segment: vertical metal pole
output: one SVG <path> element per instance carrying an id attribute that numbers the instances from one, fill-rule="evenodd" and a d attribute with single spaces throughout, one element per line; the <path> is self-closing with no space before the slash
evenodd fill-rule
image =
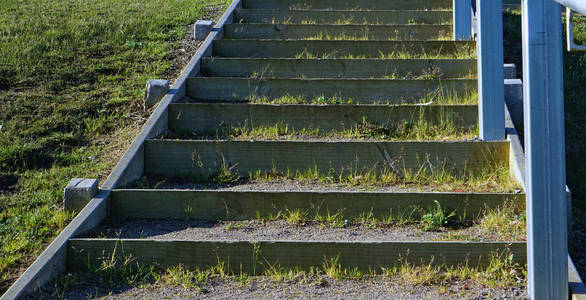
<path id="1" fill-rule="evenodd" d="M 505 139 L 504 116 L 504 77 L 503 32 L 502 7 L 502 0 L 476 0 L 477 5 L 478 33 L 477 44 L 478 66 L 479 120 L 479 129 L 480 139 L 487 141 L 500 140 Z"/>
<path id="2" fill-rule="evenodd" d="M 453 0 L 453 32 L 455 40 L 467 40 L 471 39 L 471 0 Z"/>
<path id="3" fill-rule="evenodd" d="M 523 35 L 524 107 L 525 132 L 527 215 L 529 293 L 532 299 L 568 299 L 567 230 L 567 211 L 565 189 L 566 182 L 565 171 L 564 105 L 563 90 L 563 74 L 561 6 L 551 0 L 524 0 L 522 9 Z"/>

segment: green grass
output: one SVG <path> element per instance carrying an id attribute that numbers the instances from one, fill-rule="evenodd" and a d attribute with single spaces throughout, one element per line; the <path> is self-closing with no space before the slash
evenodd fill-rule
<path id="1" fill-rule="evenodd" d="M 182 0 L 154 1 L 105 0 L 101 1 L 45 0 L 20 1 L 5 0 L 0 8 L 0 129 L 0 259 L 0 294 L 4 291 L 18 275 L 19 268 L 25 267 L 73 217 L 62 210 L 63 188 L 72 177 L 105 177 L 140 126 L 146 115 L 141 109 L 145 82 L 152 78 L 170 78 L 176 71 L 175 58 L 179 40 L 187 35 L 187 26 L 206 15 L 205 7 L 220 4 L 225 5 L 227 1 Z"/>
<path id="2" fill-rule="evenodd" d="M 383 268 L 383 274 L 388 277 L 399 280 L 410 285 L 417 286 L 442 285 L 449 282 L 471 280 L 485 286 L 494 288 L 499 287 L 506 287 L 524 286 L 526 283 L 526 267 L 513 262 L 514 257 L 506 252 L 493 253 L 489 259 L 489 265 L 482 267 L 472 267 L 467 264 L 459 266 L 447 266 L 443 264 L 438 264 L 433 262 L 433 256 L 428 264 L 421 264 L 415 265 L 404 260 L 397 266 L 389 268 Z"/>
<path id="3" fill-rule="evenodd" d="M 164 269 L 141 265 L 130 257 L 119 263 L 107 258 L 105 263 L 87 273 L 75 273 L 52 281 L 51 288 L 43 291 L 40 295 L 62 298 L 68 290 L 79 288 L 79 283 L 91 279 L 99 283 L 95 290 L 96 294 L 108 295 L 108 291 L 132 288 L 148 290 L 156 286 L 176 287 L 186 291 L 213 296 L 213 287 L 235 281 L 244 286 L 258 279 L 269 279 L 272 284 L 285 283 L 299 283 L 310 286 L 326 286 L 328 280 L 348 280 L 361 282 L 378 283 L 392 282 L 406 287 L 447 286 L 454 282 L 472 283 L 484 287 L 499 289 L 524 286 L 526 282 L 526 267 L 514 262 L 514 256 L 507 251 L 492 253 L 487 264 L 482 266 L 471 266 L 467 263 L 455 267 L 435 262 L 433 256 L 426 262 L 414 264 L 405 258 L 400 258 L 395 265 L 378 268 L 367 271 L 342 266 L 339 261 L 339 257 L 324 257 L 321 265 L 309 267 L 305 269 L 283 267 L 277 262 L 272 263 L 261 257 L 264 270 L 255 276 L 245 272 L 233 272 L 228 270 L 228 265 L 220 261 L 212 267 L 190 269 L 180 265 L 174 266 Z M 446 289 L 442 294 L 451 295 Z"/>
<path id="4" fill-rule="evenodd" d="M 377 38 L 373 38 L 369 33 L 368 28 L 365 28 L 362 34 L 348 35 L 344 33 L 336 35 L 331 35 L 326 32 L 321 32 L 315 35 L 302 38 L 304 40 L 325 40 L 332 41 L 351 40 L 358 41 L 381 40 L 397 41 L 414 40 L 420 40 L 417 36 L 411 37 L 407 34 L 408 35 L 399 35 L 399 30 L 395 30 L 395 31 L 392 35 L 388 37 L 383 39 Z M 441 31 L 435 36 L 426 40 L 441 40 L 446 41 L 453 40 L 453 35 L 451 32 L 447 32 Z"/>
<path id="5" fill-rule="evenodd" d="M 442 89 L 438 89 L 428 93 L 416 101 L 406 102 L 408 101 L 398 101 L 402 104 L 411 105 L 416 104 L 439 105 L 474 104 L 478 104 L 478 93 L 475 91 L 470 91 L 463 94 L 459 94 L 454 92 L 448 92 Z M 273 98 L 262 97 L 251 95 L 248 100 L 250 104 L 335 104 L 361 104 L 361 101 L 356 101 L 350 98 L 331 97 L 321 96 L 313 98 L 307 98 L 302 96 L 286 95 L 281 97 Z M 396 104 L 397 101 L 383 100 L 378 100 L 380 101 L 369 102 L 366 104 Z"/>
<path id="6" fill-rule="evenodd" d="M 488 163 L 481 167 L 468 167 L 458 171 L 448 162 L 435 167 L 429 167 L 429 162 L 423 161 L 419 169 L 415 170 L 402 168 L 399 161 L 388 167 L 357 169 L 349 165 L 347 169 L 341 170 L 320 170 L 316 167 L 305 170 L 289 171 L 281 173 L 274 171 L 270 172 L 250 172 L 246 180 L 253 183 L 278 183 L 285 179 L 292 180 L 302 185 L 307 184 L 355 188 L 366 190 L 374 190 L 387 187 L 411 189 L 416 190 L 428 190 L 448 192 L 460 191 L 475 192 L 514 192 L 522 189 L 516 181 L 511 178 L 508 163 L 495 161 L 489 154 L 485 154 Z"/>
<path id="7" fill-rule="evenodd" d="M 497 208 L 487 208 L 478 216 L 473 219 L 468 218 L 464 215 L 457 214 L 455 210 L 447 210 L 435 200 L 435 204 L 428 207 L 423 207 L 412 205 L 397 211 L 390 211 L 386 213 L 378 212 L 376 217 L 372 211 L 363 213 L 354 217 L 349 217 L 341 210 L 332 212 L 317 206 L 307 210 L 293 209 L 287 209 L 262 217 L 258 211 L 256 220 L 264 224 L 280 221 L 284 221 L 291 226 L 318 226 L 326 228 L 348 228 L 363 227 L 373 229 L 381 229 L 398 228 L 406 226 L 413 226 L 422 231 L 434 231 L 441 232 L 437 240 L 478 240 L 482 238 L 489 240 L 521 241 L 526 240 L 526 218 L 521 208 L 509 203 Z M 244 229 L 249 221 L 227 221 L 225 230 Z"/>
<path id="8" fill-rule="evenodd" d="M 296 140 L 319 139 L 364 140 L 396 141 L 413 140 L 460 140 L 471 139 L 478 135 L 476 125 L 469 128 L 460 127 L 456 125 L 452 114 L 446 113 L 441 114 L 437 123 L 430 123 L 425 116 L 425 108 L 421 108 L 419 115 L 414 115 L 411 121 L 406 120 L 395 123 L 378 124 L 363 117 L 361 122 L 347 129 L 336 131 L 331 131 L 308 128 L 295 129 L 282 122 L 269 126 L 259 126 L 249 125 L 247 121 L 244 125 L 235 126 L 212 132 L 197 134 L 186 132 L 167 133 L 163 138 L 195 138 L 233 140 Z M 224 167 L 219 173 L 225 173 L 229 170 Z"/>
<path id="9" fill-rule="evenodd" d="M 335 58 L 344 59 L 371 59 L 375 58 L 384 59 L 476 59 L 476 47 L 468 44 L 456 44 L 456 51 L 452 53 L 445 53 L 441 50 L 433 51 L 429 52 L 423 48 L 419 53 L 412 53 L 408 50 L 395 50 L 391 52 L 387 52 L 380 50 L 379 51 L 378 55 L 362 55 L 342 54 L 335 51 L 327 53 L 316 54 L 306 50 L 305 50 L 293 56 L 298 59 L 318 59 L 316 58 L 327 59 Z"/>

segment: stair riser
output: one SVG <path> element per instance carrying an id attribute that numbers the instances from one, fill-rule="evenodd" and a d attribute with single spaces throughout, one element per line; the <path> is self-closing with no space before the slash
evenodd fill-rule
<path id="1" fill-rule="evenodd" d="M 228 24 L 225 28 L 225 38 L 240 39 L 301 39 L 312 38 L 327 39 L 386 40 L 429 40 L 452 37 L 452 26 L 448 25 L 422 25 L 388 26 L 383 25 L 377 26 L 343 25 L 304 25 L 262 24 Z"/>
<path id="2" fill-rule="evenodd" d="M 304 128 L 317 129 L 321 132 L 328 131 L 341 131 L 354 128 L 365 120 L 374 124 L 395 126 L 408 122 L 416 122 L 421 118 L 433 125 L 439 124 L 442 119 L 453 120 L 454 125 L 463 128 L 470 128 L 477 125 L 478 115 L 477 105 L 439 106 L 397 106 L 375 105 L 260 105 L 238 104 L 217 104 L 201 103 L 199 104 L 173 104 L 169 106 L 169 129 L 179 132 L 184 132 L 208 134 L 224 129 L 228 130 L 232 127 L 250 127 L 284 125 L 293 130 L 299 130 Z"/>
<path id="3" fill-rule="evenodd" d="M 147 266 L 154 265 L 164 268 L 180 265 L 188 269 L 205 269 L 216 265 L 220 262 L 225 262 L 228 271 L 237 274 L 241 272 L 255 275 L 262 274 L 269 265 L 307 270 L 313 267 L 321 269 L 325 260 L 338 259 L 338 263 L 344 268 L 356 268 L 367 273 L 370 269 L 379 273 L 382 267 L 392 267 L 402 262 L 414 265 L 429 264 L 454 266 L 463 265 L 468 261 L 469 267 L 486 266 L 491 255 L 501 253 L 508 257 L 512 254 L 515 263 L 524 265 L 526 261 L 526 244 L 521 242 L 508 243 L 502 242 L 473 243 L 459 242 L 283 242 L 175 241 L 95 239 L 72 239 L 69 243 L 68 265 L 70 271 L 86 271 L 90 268 L 100 266 L 103 261 L 111 262 L 113 256 L 117 262 L 123 262 L 129 257 L 134 258 L 132 262 Z"/>
<path id="4" fill-rule="evenodd" d="M 237 10 L 234 17 L 235 23 L 259 23 L 316 24 L 409 24 L 413 22 L 417 24 L 452 24 L 453 16 L 451 11 L 328 11 L 306 10 L 248 10 Z"/>
<path id="5" fill-rule="evenodd" d="M 436 60 L 395 60 L 367 59 L 363 60 L 349 59 L 277 59 L 233 58 L 205 58 L 202 62 L 201 71 L 204 76 L 213 77 L 249 77 L 260 74 L 266 78 L 380 78 L 394 75 L 400 78 L 407 76 L 419 76 L 433 74 L 442 78 L 461 78 L 476 75 L 477 61 L 472 59 L 464 60 L 452 60 L 448 59 Z"/>
<path id="6" fill-rule="evenodd" d="M 214 41 L 213 50 L 214 56 L 235 57 L 277 57 L 292 58 L 301 55 L 309 54 L 314 55 L 318 58 L 343 58 L 351 55 L 355 57 L 365 56 L 371 58 L 380 58 L 382 54 L 386 56 L 391 54 L 404 53 L 408 53 L 413 56 L 417 57 L 425 55 L 429 56 L 439 54 L 448 56 L 451 58 L 458 58 L 457 53 L 461 51 L 460 46 L 474 53 L 475 47 L 475 42 L 461 41 L 407 41 L 403 42 L 395 41 L 345 41 L 293 40 L 227 40 L 218 40 Z"/>
<path id="7" fill-rule="evenodd" d="M 313 215 L 318 214 L 322 215 L 342 213 L 345 218 L 353 219 L 371 211 L 374 218 L 382 219 L 402 212 L 416 219 L 421 218 L 421 211 L 412 209 L 419 208 L 426 210 L 434 208 L 437 200 L 444 211 L 455 212 L 457 216 L 470 220 L 474 220 L 482 216 L 486 209 L 494 209 L 507 205 L 523 210 L 525 198 L 523 194 L 478 194 L 450 193 L 382 193 L 340 192 L 266 192 L 188 191 L 132 190 L 117 190 L 112 193 L 111 204 L 112 217 L 121 218 L 182 219 L 187 218 L 205 220 L 252 220 L 276 215 L 280 212 L 299 210 Z"/>
<path id="8" fill-rule="evenodd" d="M 452 0 L 420 0 L 416 1 L 408 0 L 395 1 L 381 0 L 305 0 L 244 0 L 242 4 L 244 8 L 251 9 L 337 9 L 392 10 L 413 10 L 436 9 L 444 9 L 452 7 Z"/>
<path id="9" fill-rule="evenodd" d="M 344 100 L 351 99 L 356 103 L 388 103 L 392 104 L 409 103 L 417 103 L 427 95 L 464 95 L 477 90 L 477 80 L 472 80 L 347 80 L 290 79 L 274 79 L 212 78 L 199 77 L 188 79 L 187 94 L 192 98 L 207 101 L 232 101 L 237 102 L 248 101 L 255 97 L 259 98 L 274 99 L 286 96 L 300 97 L 310 100 L 320 97 L 330 98 L 337 97 Z"/>
<path id="10" fill-rule="evenodd" d="M 148 140 L 145 145 L 145 174 L 166 176 L 171 178 L 195 176 L 204 180 L 209 176 L 216 174 L 223 163 L 230 166 L 235 166 L 231 171 L 239 172 L 244 176 L 257 171 L 282 173 L 313 170 L 317 168 L 320 173 L 325 174 L 331 171 L 346 173 L 368 170 L 380 171 L 392 165 L 398 169 L 406 169 L 415 172 L 423 168 L 439 170 L 443 169 L 452 170 L 457 173 L 468 167 L 481 168 L 490 164 L 508 165 L 509 147 L 508 142 L 492 142 L 488 143 L 476 142 L 305 142 L 273 141 L 259 142 L 237 141 L 204 141 Z"/>

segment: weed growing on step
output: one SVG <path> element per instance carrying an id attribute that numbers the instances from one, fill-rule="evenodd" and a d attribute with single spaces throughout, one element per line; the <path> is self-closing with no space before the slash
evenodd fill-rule
<path id="1" fill-rule="evenodd" d="M 118 244 L 114 247 L 112 254 L 101 260 L 99 265 L 94 268 L 90 268 L 90 272 L 102 278 L 105 278 L 110 286 L 115 285 L 118 281 L 128 285 L 135 286 L 151 282 L 158 277 L 156 275 L 156 270 L 154 266 L 149 266 L 138 263 L 132 255 L 124 255 L 119 257 L 117 253 L 119 251 Z"/>
<path id="2" fill-rule="evenodd" d="M 509 204 L 497 209 L 489 210 L 487 209 L 482 219 L 480 220 L 479 225 L 482 231 L 489 236 L 494 235 L 506 238 L 512 240 L 526 240 L 526 216 L 518 209 Z"/>
<path id="3" fill-rule="evenodd" d="M 223 228 L 227 231 L 236 230 L 240 230 L 246 228 L 246 224 L 241 222 L 230 222 Z"/>
<path id="4" fill-rule="evenodd" d="M 455 211 L 450 212 L 448 213 L 442 208 L 440 203 L 436 200 L 434 200 L 435 206 L 430 212 L 423 215 L 421 219 L 422 230 L 427 231 L 439 230 L 439 229 L 448 225 L 453 220 L 456 215 Z"/>
<path id="5" fill-rule="evenodd" d="M 215 173 L 211 178 L 212 181 L 219 184 L 232 184 L 236 183 L 240 180 L 240 176 L 239 172 L 235 169 L 239 164 L 228 165 L 223 157 L 222 163 Z"/>

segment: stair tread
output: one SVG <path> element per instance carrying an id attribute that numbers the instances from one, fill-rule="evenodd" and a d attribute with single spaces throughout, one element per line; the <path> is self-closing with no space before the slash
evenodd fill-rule
<path id="1" fill-rule="evenodd" d="M 214 41 L 212 56 L 235 57 L 315 57 L 332 58 L 336 57 L 345 58 L 474 58 L 476 49 L 476 43 L 472 41 L 380 41 L 306 40 L 258 39 L 226 39 Z"/>
<path id="2" fill-rule="evenodd" d="M 421 241 L 444 241 L 449 242 L 451 236 L 459 235 L 460 239 L 455 241 L 487 242 L 500 241 L 514 241 L 507 237 L 503 237 L 484 231 L 477 226 L 472 225 L 456 229 L 442 229 L 438 231 L 423 231 L 419 225 L 378 225 L 361 224 L 356 220 L 349 220 L 348 226 L 344 226 L 345 219 L 336 220 L 337 224 L 330 224 L 326 222 L 312 221 L 292 223 L 286 220 L 266 221 L 259 220 L 239 221 L 225 221 L 221 222 L 201 220 L 133 219 L 109 219 L 90 232 L 84 233 L 80 238 L 144 239 L 165 240 L 198 241 L 268 241 L 343 242 L 347 243 L 356 242 L 387 241 L 395 243 Z"/>
<path id="3" fill-rule="evenodd" d="M 452 7 L 452 0 L 425 0 L 411 1 L 407 0 L 401 1 L 371 0 L 348 0 L 344 1 L 334 0 L 246 0 L 241 4 L 245 8 L 283 8 L 287 9 L 304 8 L 313 8 L 334 9 L 338 8 L 349 9 L 419 9 L 449 8 Z"/>
<path id="4" fill-rule="evenodd" d="M 440 10 L 374 10 L 364 11 L 334 10 L 301 10 L 257 9 L 236 9 L 234 18 L 236 23 L 279 23 L 284 22 L 290 24 L 301 24 L 305 23 L 318 24 L 334 24 L 338 23 L 345 24 L 407 24 L 415 22 L 418 24 L 452 24 L 452 11 Z"/>
<path id="5" fill-rule="evenodd" d="M 250 23 L 226 24 L 224 39 L 250 39 L 261 38 L 265 39 L 269 38 L 274 39 L 306 39 L 329 40 L 440 40 L 452 37 L 452 25 L 351 25 L 339 24 L 325 25 L 303 24 L 282 24 Z"/>

